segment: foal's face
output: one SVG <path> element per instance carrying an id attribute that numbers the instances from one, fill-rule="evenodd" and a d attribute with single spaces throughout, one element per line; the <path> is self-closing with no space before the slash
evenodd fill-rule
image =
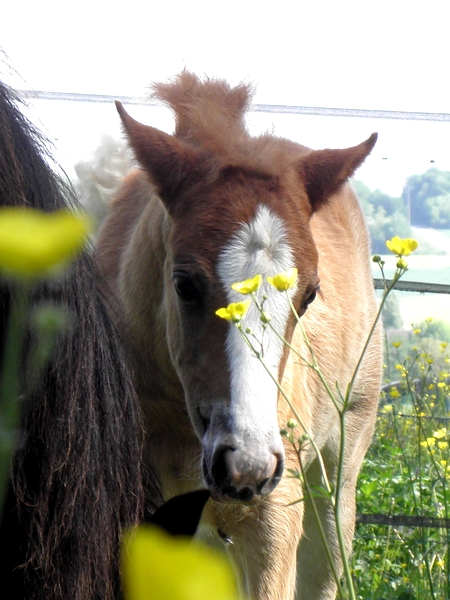
<path id="1" fill-rule="evenodd" d="M 272 182 L 250 177 L 229 175 L 217 186 L 196 194 L 194 205 L 187 200 L 182 204 L 184 208 L 174 215 L 170 249 L 171 260 L 167 264 L 166 277 L 167 303 L 170 308 L 168 319 L 168 333 L 172 360 L 183 387 L 192 424 L 202 444 L 204 479 L 216 499 L 250 500 L 254 497 L 270 493 L 280 480 L 283 470 L 284 454 L 277 415 L 278 382 L 286 349 L 272 329 L 284 337 L 293 320 L 286 294 L 277 291 L 265 279 L 296 266 L 300 273 L 297 285 L 288 292 L 300 311 L 312 298 L 318 282 L 316 275 L 316 254 L 307 226 L 297 227 L 293 237 L 280 196 L 280 192 Z M 270 326 L 264 326 L 260 312 L 253 302 L 241 323 L 243 332 L 234 324 L 219 318 L 215 313 L 218 308 L 251 298 L 230 289 L 232 284 L 252 277 L 261 274 L 264 282 L 257 294 L 258 302 L 264 301 L 264 311 L 271 315 Z M 244 334 L 260 354 L 259 359 L 246 342 Z"/>
<path id="2" fill-rule="evenodd" d="M 222 320 L 215 313 L 217 309 L 245 298 L 230 289 L 232 284 L 260 274 L 265 282 L 258 296 L 268 295 L 264 308 L 271 316 L 271 325 L 281 335 L 291 336 L 294 322 L 286 296 L 268 287 L 266 278 L 295 266 L 299 273 L 296 288 L 289 293 L 300 315 L 313 298 L 317 285 L 317 253 L 309 227 L 309 216 L 328 202 L 366 157 L 376 142 L 376 133 L 354 148 L 301 152 L 296 158 L 291 156 L 292 146 L 283 147 L 283 159 L 278 158 L 279 177 L 229 165 L 215 153 L 200 146 L 137 123 L 118 103 L 118 109 L 136 157 L 154 182 L 172 223 L 166 250 L 165 284 L 168 340 L 172 361 L 183 389 L 193 427 L 202 445 L 204 478 L 214 497 L 223 500 L 247 500 L 272 492 L 283 472 L 283 451 L 277 416 L 278 387 L 286 357 L 286 349 L 271 327 L 264 329 L 258 310 L 252 304 L 242 324 L 264 364 L 254 354 L 235 325 Z M 281 143 L 274 138 L 271 142 L 277 147 Z"/>

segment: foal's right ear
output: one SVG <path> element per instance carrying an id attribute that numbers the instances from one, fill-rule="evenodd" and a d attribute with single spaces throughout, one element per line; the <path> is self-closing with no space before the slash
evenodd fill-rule
<path id="1" fill-rule="evenodd" d="M 297 164 L 297 172 L 301 177 L 307 192 L 313 212 L 318 210 L 353 174 L 356 169 L 362 164 L 373 148 L 377 140 L 378 134 L 374 132 L 367 140 L 356 146 L 344 149 L 334 149 L 314 150 L 302 157 Z"/>
<path id="2" fill-rule="evenodd" d="M 115 103 L 130 145 L 139 163 L 150 175 L 153 183 L 157 186 L 159 194 L 169 213 L 173 213 L 176 209 L 177 200 L 184 188 L 205 180 L 206 175 L 212 171 L 215 161 L 210 153 L 196 148 L 171 136 L 153 127 L 144 125 L 133 119 L 126 111 L 120 102 L 116 101 Z"/>

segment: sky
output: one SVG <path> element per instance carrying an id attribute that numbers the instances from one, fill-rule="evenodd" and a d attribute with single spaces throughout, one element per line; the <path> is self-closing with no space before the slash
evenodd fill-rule
<path id="1" fill-rule="evenodd" d="M 124 1 L 84 0 L 69 2 L 62 0 L 4 0 L 0 17 L 0 46 L 8 58 L 0 56 L 0 75 L 5 82 L 19 89 L 144 97 L 151 82 L 165 81 L 186 68 L 200 75 L 225 78 L 233 85 L 245 80 L 256 85 L 255 103 L 266 104 L 450 113 L 450 0 L 229 0 L 220 3 L 213 0 L 128 0 Z M 409 176 L 434 166 L 450 172 L 450 122 L 435 122 L 265 114 L 253 112 L 248 115 L 248 127 L 254 135 L 268 130 L 314 148 L 353 146 L 378 130 L 378 144 L 355 176 L 373 188 L 399 197 Z M 114 105 L 36 100 L 30 103 L 30 116 L 55 144 L 55 157 L 69 175 L 75 175 L 74 165 L 92 156 L 105 133 L 117 138 L 122 134 Z M 167 109 L 130 105 L 127 110 L 137 119 L 170 132 L 174 124 Z M 418 321 L 429 316 L 433 301 L 432 315 L 448 314 L 447 303 L 436 304 L 439 295 L 418 296 L 424 306 L 413 306 Z"/>
<path id="2" fill-rule="evenodd" d="M 96 0 L 73 2 L 16 0 L 1 7 L 0 44 L 8 58 L 0 62 L 0 73 L 5 81 L 17 88 L 143 97 L 151 81 L 164 81 L 187 67 L 198 74 L 226 78 L 232 85 L 244 80 L 256 83 L 255 103 L 450 113 L 448 0 L 381 0 L 275 1 L 231 0 L 224 2 L 197 0 L 146 2 L 131 0 L 115 3 Z M 342 147 L 359 143 L 375 130 L 381 134 L 373 156 L 360 173 L 371 188 L 380 187 L 389 193 L 400 194 L 407 174 L 424 171 L 432 165 L 450 171 L 450 123 L 401 122 L 323 117 L 290 117 L 252 113 L 248 120 L 254 133 L 267 129 L 313 147 Z M 55 140 L 62 159 L 71 162 L 85 158 L 105 130 L 118 135 L 118 121 L 112 106 L 81 107 L 74 104 L 34 101 L 36 117 Z M 154 126 L 168 127 L 150 107 L 145 113 L 129 111 Z"/>

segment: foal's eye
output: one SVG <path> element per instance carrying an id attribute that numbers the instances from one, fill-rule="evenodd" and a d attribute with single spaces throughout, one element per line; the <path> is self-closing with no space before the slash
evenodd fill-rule
<path id="1" fill-rule="evenodd" d="M 320 286 L 316 286 L 308 296 L 303 300 L 301 310 L 302 314 L 305 312 L 308 307 L 315 299 L 317 294 L 320 289 Z"/>
<path id="2" fill-rule="evenodd" d="M 189 275 L 185 274 L 178 273 L 174 273 L 173 278 L 175 289 L 177 294 L 182 301 L 186 303 L 192 303 L 200 301 L 200 295 L 197 289 L 193 280 Z"/>

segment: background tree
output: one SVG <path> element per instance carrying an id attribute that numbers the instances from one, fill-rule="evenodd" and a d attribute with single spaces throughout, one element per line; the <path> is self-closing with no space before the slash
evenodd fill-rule
<path id="1" fill-rule="evenodd" d="M 90 157 L 77 163 L 75 169 L 78 178 L 77 185 L 77 192 L 88 212 L 92 215 L 98 227 L 106 212 L 110 201 L 123 178 L 134 165 L 132 154 L 124 140 L 114 138 L 105 134 L 101 138 L 98 146 Z"/>
<path id="2" fill-rule="evenodd" d="M 387 298 L 384 305 L 382 313 L 382 317 L 384 329 L 389 330 L 391 329 L 396 330 L 403 328 L 403 319 L 402 319 L 400 307 L 397 295 L 393 291 Z"/>
<path id="3" fill-rule="evenodd" d="M 418 336 L 423 339 L 430 338 L 444 342 L 450 343 L 450 324 L 446 322 L 438 320 L 428 319 L 424 321 L 417 326 Z"/>
<path id="4" fill-rule="evenodd" d="M 353 186 L 360 200 L 361 206 L 366 218 L 366 220 L 370 233 L 372 245 L 372 252 L 381 254 L 386 253 L 386 240 L 391 238 L 396 235 L 403 237 L 412 237 L 412 231 L 410 226 L 405 203 L 403 199 L 399 197 L 393 197 L 379 190 L 371 191 L 365 183 L 358 181 L 353 181 Z"/>
<path id="5" fill-rule="evenodd" d="M 446 228 L 450 228 L 450 172 L 441 171 L 436 168 L 431 168 L 424 173 L 419 175 L 412 175 L 407 180 L 402 195 L 403 200 L 410 210 L 411 224 L 422 227 Z"/>

